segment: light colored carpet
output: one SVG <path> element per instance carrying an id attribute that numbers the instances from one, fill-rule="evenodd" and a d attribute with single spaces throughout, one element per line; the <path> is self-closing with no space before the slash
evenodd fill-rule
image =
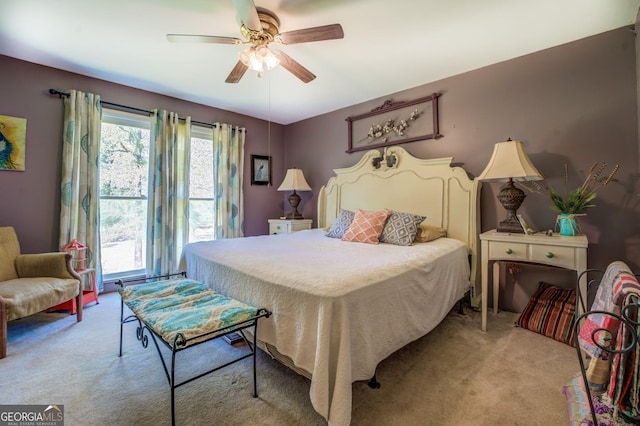
<path id="1" fill-rule="evenodd" d="M 393 354 L 379 365 L 377 373 L 381 389 L 370 389 L 365 382 L 353 383 L 353 425 L 564 425 L 568 423 L 568 414 L 562 388 L 579 370 L 575 349 L 529 331 L 512 327 L 517 315 L 512 313 L 489 314 L 488 333 L 480 331 L 480 313 L 467 309 L 463 316 L 453 312 L 431 333 Z M 145 350 L 135 338 L 135 324 L 125 325 L 124 356 L 118 358 L 119 318 L 119 296 L 114 293 L 100 296 L 100 304 L 85 308 L 85 321 L 76 324 L 75 317 L 62 313 L 43 313 L 9 323 L 8 357 L 0 361 L 0 404 L 64 404 L 66 425 L 170 425 L 170 390 L 153 343 Z M 176 389 L 177 425 L 322 425 L 327 423 L 313 409 L 308 397 L 309 382 L 260 351 L 258 358 L 258 399 L 252 398 L 251 363 L 248 359 Z M 199 348 L 215 347 L 214 352 L 193 348 L 179 354 L 177 371 L 192 371 L 240 350 L 220 340 L 206 343 Z"/>

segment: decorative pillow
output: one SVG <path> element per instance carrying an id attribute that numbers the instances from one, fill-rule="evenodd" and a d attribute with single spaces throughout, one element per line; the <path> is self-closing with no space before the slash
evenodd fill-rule
<path id="1" fill-rule="evenodd" d="M 574 334 L 575 334 L 573 325 L 574 321 L 576 304 L 576 293 L 575 289 L 565 289 L 542 282 L 540 282 L 538 289 L 531 298 L 516 323 L 516 325 L 569 345 L 575 347 Z"/>
<path id="2" fill-rule="evenodd" d="M 338 216 L 332 225 L 329 231 L 326 236 L 333 238 L 342 238 L 344 234 L 347 230 L 351 224 L 354 218 L 355 213 L 352 211 L 341 209 Z"/>
<path id="3" fill-rule="evenodd" d="M 416 235 L 415 242 L 422 243 L 432 241 L 442 237 L 446 237 L 447 231 L 443 228 L 442 228 L 424 223 L 420 225 Z"/>
<path id="4" fill-rule="evenodd" d="M 393 244 L 403 246 L 410 246 L 414 241 L 419 228 L 419 225 L 426 217 L 409 213 L 392 211 L 386 222 L 382 233 L 380 236 L 380 242 Z"/>
<path id="5" fill-rule="evenodd" d="M 374 211 L 374 212 L 357 209 L 355 213 L 353 221 L 341 239 L 344 241 L 359 242 L 373 244 L 379 244 L 379 237 L 383 230 L 387 219 L 391 211 L 386 209 L 381 211 Z"/>

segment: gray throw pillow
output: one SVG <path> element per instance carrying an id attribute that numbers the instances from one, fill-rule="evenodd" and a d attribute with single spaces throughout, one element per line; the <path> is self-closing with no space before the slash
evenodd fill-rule
<path id="1" fill-rule="evenodd" d="M 355 216 L 355 212 L 347 210 L 341 209 L 338 216 L 332 225 L 329 231 L 326 236 L 333 238 L 342 238 L 345 233 L 351 224 Z"/>
<path id="2" fill-rule="evenodd" d="M 386 224 L 380 237 L 380 242 L 404 246 L 410 246 L 414 241 L 420 224 L 426 217 L 409 213 L 393 211 L 387 220 Z"/>

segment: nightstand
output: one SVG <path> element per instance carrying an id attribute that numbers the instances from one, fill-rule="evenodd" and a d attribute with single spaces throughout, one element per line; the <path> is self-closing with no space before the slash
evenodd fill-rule
<path id="1" fill-rule="evenodd" d="M 279 234 L 290 233 L 298 231 L 311 229 L 312 223 L 312 219 L 269 219 L 269 234 Z"/>
<path id="2" fill-rule="evenodd" d="M 577 276 L 587 269 L 587 257 L 588 241 L 585 235 L 569 236 L 564 236 L 557 234 L 547 236 L 543 234 L 533 235 L 500 233 L 494 230 L 480 234 L 481 246 L 482 316 L 482 330 L 486 332 L 487 322 L 487 315 L 488 271 L 489 263 L 493 261 L 493 310 L 496 314 L 498 310 L 499 282 L 499 261 L 522 262 L 559 267 L 576 271 Z M 586 295 L 586 276 L 583 276 L 579 286 L 582 296 Z"/>

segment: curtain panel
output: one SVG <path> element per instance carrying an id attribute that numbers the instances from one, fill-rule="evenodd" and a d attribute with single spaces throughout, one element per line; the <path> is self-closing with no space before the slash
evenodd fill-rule
<path id="1" fill-rule="evenodd" d="M 177 272 L 180 254 L 188 236 L 188 181 L 191 117 L 180 120 L 178 114 L 157 109 L 151 117 L 151 125 L 149 163 L 149 172 L 146 274 L 152 276 Z"/>
<path id="2" fill-rule="evenodd" d="M 154 109 L 151 119 L 147 221 L 147 252 L 145 273 L 150 276 L 177 272 L 182 247 L 188 242 L 189 161 L 191 132 L 191 118 L 180 119 L 177 113 Z M 100 255 L 99 208 L 99 163 L 101 128 L 101 104 L 99 95 L 70 90 L 69 96 L 64 98 L 64 118 L 61 191 L 60 248 L 75 238 L 86 245 L 87 268 L 95 268 L 98 291 L 103 291 Z M 243 184 L 245 128 L 217 123 L 213 130 L 215 213 L 215 239 L 243 237 Z"/>
<path id="3" fill-rule="evenodd" d="M 98 164 L 100 141 L 101 117 L 100 96 L 70 89 L 69 96 L 64 98 L 64 111 L 61 188 L 61 203 L 59 244 L 60 248 L 75 239 L 86 245 L 86 268 L 96 268 L 96 285 L 99 293 L 103 290 L 100 256 L 100 240 L 98 219 L 99 215 L 99 171 Z"/>
<path id="4" fill-rule="evenodd" d="M 243 203 L 244 146 L 246 133 L 246 129 L 220 123 L 213 129 L 214 177 L 215 203 L 215 239 L 243 237 L 243 224 L 244 220 Z"/>

